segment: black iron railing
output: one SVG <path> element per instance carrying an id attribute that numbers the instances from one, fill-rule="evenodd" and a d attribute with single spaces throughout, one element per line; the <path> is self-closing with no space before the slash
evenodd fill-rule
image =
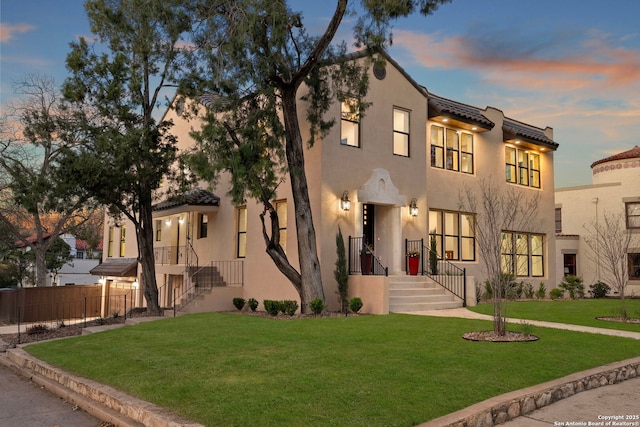
<path id="1" fill-rule="evenodd" d="M 363 237 L 355 237 L 349 236 L 348 255 L 348 262 L 349 274 L 375 275 L 382 276 L 388 276 L 388 267 L 385 267 L 380 260 L 374 253 L 374 248 L 369 244 L 365 242 Z"/>
<path id="2" fill-rule="evenodd" d="M 405 248 L 406 254 L 418 252 L 420 257 L 419 269 L 418 274 L 426 275 L 452 293 L 463 300 L 463 306 L 466 306 L 466 269 L 457 266 L 446 259 L 440 258 L 436 252 L 432 251 L 429 247 L 424 245 L 424 239 L 418 240 L 405 240 Z M 406 261 L 406 271 L 408 271 L 408 256 Z"/>

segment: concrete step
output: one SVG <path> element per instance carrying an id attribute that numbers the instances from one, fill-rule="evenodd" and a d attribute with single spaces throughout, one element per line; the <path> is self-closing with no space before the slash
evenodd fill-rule
<path id="1" fill-rule="evenodd" d="M 434 282 L 425 281 L 417 282 L 399 282 L 389 281 L 389 290 L 404 289 L 433 289 L 442 288 Z"/>
<path id="2" fill-rule="evenodd" d="M 398 296 L 394 295 L 390 295 L 389 302 L 390 305 L 413 303 L 420 303 L 443 302 L 448 302 L 455 301 L 454 296 L 444 294 L 436 295 Z"/>
<path id="3" fill-rule="evenodd" d="M 420 296 L 427 295 L 434 295 L 434 296 L 443 294 L 443 289 L 434 287 L 432 288 L 402 288 L 390 289 L 390 297 Z"/>
<path id="4" fill-rule="evenodd" d="M 419 303 L 396 304 L 392 305 L 390 303 L 389 310 L 390 312 L 401 313 L 408 313 L 417 311 L 440 310 L 458 308 L 462 307 L 462 302 L 454 301 L 448 302 Z"/>

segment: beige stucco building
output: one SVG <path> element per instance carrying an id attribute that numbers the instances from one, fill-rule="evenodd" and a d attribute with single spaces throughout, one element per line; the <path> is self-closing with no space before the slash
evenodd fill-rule
<path id="1" fill-rule="evenodd" d="M 327 135 L 305 153 L 306 170 L 326 299 L 330 309 L 337 310 L 339 306 L 333 272 L 336 259 L 336 234 L 341 228 L 349 253 L 351 296 L 362 296 L 365 312 L 382 313 L 404 309 L 392 301 L 411 298 L 390 295 L 396 282 L 407 277 L 407 248 L 419 248 L 425 264 L 431 233 L 436 240 L 439 256 L 466 272 L 466 303 L 475 304 L 475 284 L 483 281 L 485 276 L 469 221 L 482 212 L 459 212 L 459 193 L 466 186 L 477 191 L 481 179 L 489 180 L 502 189 L 514 188 L 528 195 L 539 194 L 540 200 L 537 221 L 525 230 L 507 230 L 509 238 L 519 238 L 521 251 L 508 255 L 519 259 L 518 278 L 536 285 L 543 281 L 550 290 L 556 271 L 554 223 L 553 156 L 558 144 L 554 142 L 552 129 L 533 126 L 508 117 L 500 109 L 474 107 L 434 95 L 417 83 L 392 59 L 387 56 L 386 67 L 370 68 L 370 86 L 366 101 L 371 104 L 363 117 L 351 114 L 346 106 L 336 101 L 327 114 L 336 118 L 336 124 Z M 259 216 L 263 207 L 251 201 L 245 206 L 234 206 L 227 194 L 229 182 L 223 177 L 211 192 L 206 191 L 207 185 L 178 199 L 156 204 L 156 260 L 158 283 L 165 301 L 195 279 L 193 266 L 215 266 L 229 286 L 215 287 L 217 309 L 232 309 L 231 297 L 263 299 L 299 299 L 293 287 L 277 269 L 266 253 Z M 292 264 L 298 265 L 293 206 L 289 185 L 286 181 L 279 189 L 274 205 L 280 216 L 283 245 Z M 118 226 L 112 224 L 105 227 L 105 241 L 113 247 L 104 249 L 105 263 L 119 257 L 136 257 L 134 234 L 126 232 L 120 247 Z M 198 122 L 186 122 L 171 109 L 166 116 L 175 122 L 174 132 L 182 149 L 192 146 L 189 130 Z M 363 241 L 372 245 L 378 265 L 371 274 L 364 274 L 359 254 Z M 303 139 L 308 138 L 308 128 L 304 126 L 303 108 L 299 108 Z M 452 274 L 444 265 L 439 274 L 462 275 L 462 270 Z M 453 299 L 460 305 L 464 297 L 462 293 Z"/>
<path id="2" fill-rule="evenodd" d="M 618 215 L 623 229 L 632 233 L 632 241 L 628 250 L 627 265 L 629 280 L 625 292 L 627 296 L 640 295 L 640 147 L 636 146 L 631 149 L 592 163 L 592 184 L 579 187 L 559 188 L 555 191 L 556 205 L 556 264 L 558 268 L 555 281 L 559 284 L 566 273 L 582 277 L 587 291 L 592 283 L 599 281 L 612 285 L 613 281 L 604 265 L 605 261 L 601 251 L 592 251 L 585 239 L 589 238 L 594 225 L 602 225 L 605 218 Z"/>

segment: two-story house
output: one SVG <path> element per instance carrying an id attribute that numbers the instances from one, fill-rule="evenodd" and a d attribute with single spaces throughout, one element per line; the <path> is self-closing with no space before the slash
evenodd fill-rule
<path id="1" fill-rule="evenodd" d="M 518 239 L 503 256 L 514 261 L 504 268 L 515 272 L 519 280 L 547 283 L 547 290 L 555 286 L 554 229 L 553 154 L 557 147 L 550 128 L 543 129 L 507 117 L 498 109 L 473 107 L 432 94 L 416 82 L 388 55 L 385 65 L 370 68 L 370 88 L 366 99 L 371 105 L 362 116 L 351 113 L 347 105 L 335 102 L 328 113 L 336 118 L 336 124 L 326 136 L 306 151 L 305 164 L 325 293 L 329 309 L 336 310 L 339 306 L 333 274 L 336 257 L 335 235 L 340 227 L 348 249 L 351 295 L 363 298 L 365 312 L 378 313 L 409 310 L 410 305 L 394 304 L 394 282 L 407 277 L 407 249 L 419 247 L 424 265 L 432 236 L 435 240 L 439 257 L 461 269 L 452 275 L 466 278 L 466 303 L 475 304 L 475 283 L 483 283 L 485 275 L 470 220 L 483 213 L 459 211 L 459 194 L 464 187 L 478 189 L 482 179 L 489 180 L 502 189 L 514 188 L 529 195 L 538 194 L 540 201 L 536 224 L 525 230 L 505 230 L 503 239 Z M 231 297 L 263 299 L 297 299 L 297 293 L 266 254 L 259 215 L 263 207 L 250 200 L 245 206 L 234 206 L 227 195 L 228 181 L 223 178 L 211 193 L 206 183 L 181 197 L 159 202 L 155 207 L 156 263 L 162 305 L 170 305 L 169 300 L 196 279 L 194 271 L 222 276 L 227 286 L 215 287 L 212 309 L 232 309 Z M 288 185 L 281 185 L 274 203 L 280 217 L 281 241 L 292 264 L 296 265 L 298 259 L 291 193 Z M 111 260 L 135 258 L 135 235 L 107 221 L 105 229 L 105 269 Z M 172 109 L 165 114 L 176 123 L 173 131 L 182 150 L 191 146 L 189 131 L 198 123 L 185 121 Z M 375 265 L 364 264 L 359 255 L 365 242 L 375 254 Z M 457 305 L 462 305 L 465 292 L 450 290 Z M 303 139 L 309 136 L 301 114 Z M 110 276 L 113 281 L 122 281 L 122 277 Z"/>

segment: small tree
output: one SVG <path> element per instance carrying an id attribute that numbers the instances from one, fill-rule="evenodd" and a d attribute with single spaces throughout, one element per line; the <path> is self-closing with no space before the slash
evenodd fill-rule
<path id="1" fill-rule="evenodd" d="M 56 282 L 59 270 L 67 263 L 73 259 L 69 245 L 60 238 L 57 238 L 50 246 L 45 256 L 45 264 L 52 277 L 52 282 Z"/>
<path id="2" fill-rule="evenodd" d="M 624 215 L 620 213 L 613 213 L 605 211 L 602 220 L 596 219 L 585 227 L 587 234 L 585 241 L 590 249 L 589 257 L 595 264 L 606 280 L 620 296 L 622 317 L 628 317 L 625 302 L 625 290 L 629 280 L 628 261 L 628 253 L 631 246 L 635 246 L 634 237 L 626 228 Z M 599 282 L 601 277 L 597 277 Z"/>
<path id="3" fill-rule="evenodd" d="M 345 246 L 340 227 L 336 236 L 337 258 L 335 264 L 334 277 L 338 285 L 338 289 L 337 292 L 339 296 L 341 305 L 341 309 L 343 313 L 347 312 L 349 302 L 348 299 L 348 287 L 349 275 L 347 266 Z"/>
<path id="4" fill-rule="evenodd" d="M 506 262 L 503 258 L 503 250 L 511 253 L 518 252 L 504 231 L 523 231 L 530 230 L 534 225 L 534 219 L 537 213 L 539 197 L 537 195 L 529 197 L 520 189 L 513 187 L 499 188 L 490 178 L 479 180 L 479 189 L 473 189 L 466 185 L 459 196 L 459 206 L 461 211 L 470 212 L 477 214 L 470 225 L 474 233 L 479 253 L 485 269 L 493 303 L 494 332 L 503 337 L 506 333 L 506 310 L 507 292 L 510 287 L 516 267 L 515 262 Z"/>
<path id="5" fill-rule="evenodd" d="M 437 244 L 435 235 L 431 235 L 430 240 L 429 260 L 429 264 L 430 270 L 432 275 L 438 275 L 438 261 Z"/>

